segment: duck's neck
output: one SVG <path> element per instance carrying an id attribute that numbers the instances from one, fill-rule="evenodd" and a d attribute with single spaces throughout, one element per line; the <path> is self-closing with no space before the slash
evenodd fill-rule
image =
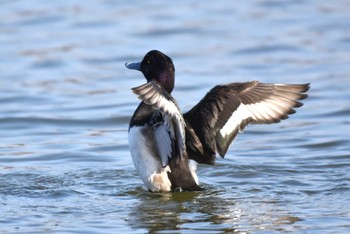
<path id="1" fill-rule="evenodd" d="M 160 85 L 170 94 L 173 91 L 174 87 L 174 72 L 163 72 L 165 73 L 160 73 L 157 80 Z"/>

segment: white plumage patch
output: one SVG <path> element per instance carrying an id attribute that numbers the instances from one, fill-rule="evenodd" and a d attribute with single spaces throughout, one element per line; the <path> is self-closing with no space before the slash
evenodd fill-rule
<path id="1" fill-rule="evenodd" d="M 237 109 L 237 110 L 233 112 L 231 116 L 224 126 L 220 131 L 222 137 L 229 135 L 237 129 L 237 127 L 240 132 L 244 129 L 240 129 L 240 125 L 244 120 L 248 120 L 250 117 L 253 121 L 264 121 L 268 122 L 273 121 L 280 118 L 280 116 L 286 113 L 289 109 L 283 107 L 284 104 L 279 103 L 279 106 L 272 101 L 262 101 L 262 102 L 246 105 L 241 103 Z"/>
<path id="2" fill-rule="evenodd" d="M 171 190 L 171 183 L 169 179 L 167 174 L 170 170 L 169 166 L 163 167 L 160 161 L 155 156 L 158 152 L 154 152 L 154 148 L 149 142 L 149 138 L 145 134 L 145 130 L 141 127 L 135 127 L 135 126 L 129 129 L 129 146 L 133 162 L 136 169 L 139 175 L 146 186 L 150 191 L 155 192 L 167 192 Z"/>
<path id="3" fill-rule="evenodd" d="M 243 120 L 247 119 L 251 117 L 251 112 L 244 104 L 240 104 L 236 111 L 234 111 L 229 119 L 224 126 L 220 131 L 221 136 L 224 138 L 229 135 L 239 127 Z M 239 131 L 242 131 L 244 129 L 239 129 Z"/>

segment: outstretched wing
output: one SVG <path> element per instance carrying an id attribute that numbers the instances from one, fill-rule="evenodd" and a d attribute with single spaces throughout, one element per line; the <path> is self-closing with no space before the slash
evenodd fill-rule
<path id="1" fill-rule="evenodd" d="M 161 119 L 161 121 L 156 121 L 153 125 L 157 149 L 163 166 L 166 166 L 171 158 L 175 155 L 181 158 L 185 151 L 185 122 L 181 113 L 174 99 L 167 92 L 162 89 L 156 81 L 152 81 L 132 89 L 132 91 L 146 104 L 152 107 L 154 110 L 158 110 L 152 117 L 153 120 Z"/>
<path id="2" fill-rule="evenodd" d="M 188 150 L 192 150 L 194 154 L 194 159 L 198 161 L 199 153 L 202 152 L 202 159 L 203 163 L 213 163 L 215 159 L 215 153 L 219 153 L 223 158 L 226 153 L 228 148 L 239 132 L 243 130 L 248 123 L 259 124 L 266 124 L 279 122 L 280 120 L 288 118 L 288 115 L 295 113 L 294 109 L 303 105 L 298 101 L 307 97 L 305 93 L 309 88 L 309 84 L 276 84 L 262 83 L 255 81 L 243 83 L 232 83 L 225 85 L 216 86 L 194 107 L 184 115 L 185 120 L 192 127 L 194 134 L 189 134 L 194 138 L 198 137 L 196 144 L 188 142 L 187 146 Z"/>

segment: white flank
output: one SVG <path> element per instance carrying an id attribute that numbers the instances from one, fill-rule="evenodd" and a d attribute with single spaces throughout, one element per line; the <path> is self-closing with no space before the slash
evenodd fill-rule
<path id="1" fill-rule="evenodd" d="M 170 167 L 162 167 L 161 161 L 156 159 L 154 156 L 155 152 L 152 152 L 152 148 L 148 143 L 147 137 L 143 135 L 141 127 L 132 127 L 129 132 L 129 147 L 134 165 L 139 175 L 146 186 L 150 191 L 155 192 L 166 192 L 171 190 L 171 183 L 166 172 L 170 172 Z"/>

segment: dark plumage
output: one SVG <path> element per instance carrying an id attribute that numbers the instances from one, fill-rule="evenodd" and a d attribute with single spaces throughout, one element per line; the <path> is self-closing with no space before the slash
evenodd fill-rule
<path id="1" fill-rule="evenodd" d="M 247 124 L 263 124 L 276 123 L 295 113 L 294 109 L 303 105 L 298 101 L 308 97 L 305 93 L 309 88 L 309 84 L 277 84 L 261 83 L 257 81 L 219 85 L 210 90 L 200 102 L 186 113 L 182 115 L 176 101 L 171 95 L 174 85 L 174 77 L 175 69 L 172 61 L 168 56 L 158 51 L 154 50 L 147 53 L 141 62 L 135 63 L 127 63 L 126 66 L 131 69 L 140 70 L 147 80 L 146 84 L 133 88 L 133 91 L 142 101 L 131 119 L 129 129 L 129 142 L 132 158 L 136 168 L 147 188 L 153 192 L 162 192 L 176 189 L 193 190 L 200 190 L 195 170 L 196 166 L 192 161 L 203 164 L 214 164 L 217 152 L 221 157 L 224 157 L 230 145 L 239 132 L 243 131 Z"/>

